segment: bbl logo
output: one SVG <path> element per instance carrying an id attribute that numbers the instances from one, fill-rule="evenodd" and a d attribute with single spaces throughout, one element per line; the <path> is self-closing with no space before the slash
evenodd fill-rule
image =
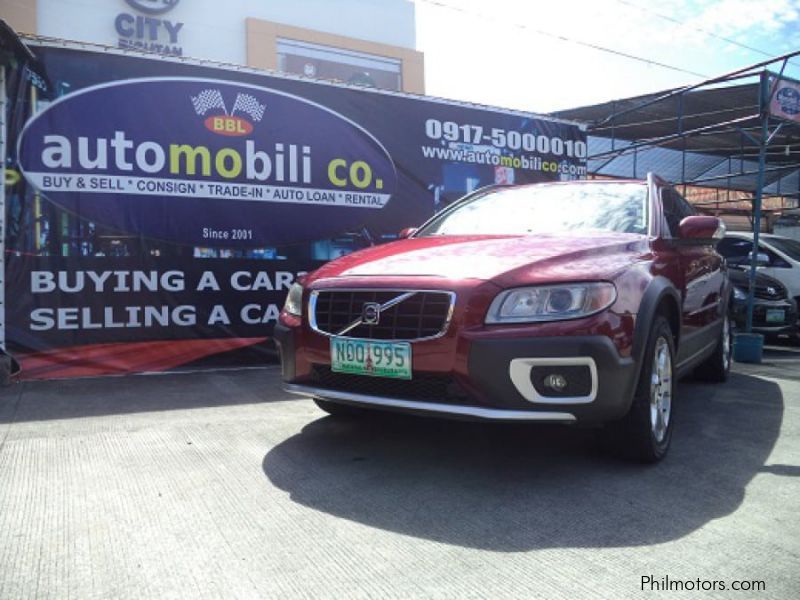
<path id="1" fill-rule="evenodd" d="M 127 4 L 133 8 L 148 14 L 158 15 L 163 14 L 173 9 L 178 4 L 180 0 L 126 0 Z"/>
<path id="2" fill-rule="evenodd" d="M 238 93 L 234 102 L 232 110 L 228 112 L 222 94 L 219 89 L 205 89 L 196 96 L 190 97 L 195 111 L 199 116 L 205 116 L 209 111 L 221 110 L 223 114 L 212 115 L 205 119 L 204 124 L 208 130 L 221 135 L 232 136 L 244 136 L 250 134 L 253 130 L 253 123 L 262 121 L 266 106 L 258 102 L 254 96 L 244 93 Z M 235 115 L 237 111 L 250 117 L 249 121 L 243 117 Z"/>

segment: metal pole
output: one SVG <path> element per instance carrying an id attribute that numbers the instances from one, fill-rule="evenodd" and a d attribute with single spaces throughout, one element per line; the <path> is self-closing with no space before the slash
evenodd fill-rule
<path id="1" fill-rule="evenodd" d="M 3 64 L 0 68 L 0 351 L 6 352 L 5 303 L 5 266 L 6 254 L 5 250 L 6 188 L 6 147 L 7 139 L 6 116 L 6 68 Z"/>
<path id="2" fill-rule="evenodd" d="M 759 237 L 761 224 L 762 193 L 765 175 L 766 149 L 768 144 L 769 126 L 769 118 L 767 98 L 767 75 L 764 71 L 761 76 L 759 85 L 761 112 L 761 134 L 759 142 L 759 164 L 755 195 L 753 203 L 754 212 L 753 233 L 753 244 L 749 278 L 746 325 L 746 332 L 751 334 L 752 330 L 754 303 L 755 284 L 758 262 Z"/>
<path id="3" fill-rule="evenodd" d="M 611 150 L 614 151 L 616 150 L 615 122 L 613 118 L 613 114 L 616 113 L 616 100 L 612 100 L 612 110 L 611 133 Z"/>
<path id="4" fill-rule="evenodd" d="M 38 190 L 34 190 L 34 243 L 35 253 L 39 256 L 41 249 L 42 227 L 42 210 L 41 195 Z M 36 85 L 31 84 L 30 87 L 30 112 L 31 118 L 37 113 L 38 95 Z"/>
<path id="5" fill-rule="evenodd" d="M 682 136 L 681 163 L 681 173 L 682 193 L 685 198 L 686 195 L 686 150 L 687 140 L 685 136 Z M 678 134 L 683 134 L 684 99 L 685 95 L 681 94 L 678 98 L 679 102 L 678 107 L 679 112 L 678 119 Z"/>
<path id="6" fill-rule="evenodd" d="M 725 203 L 728 204 L 731 202 L 730 196 L 731 186 L 731 180 L 730 175 L 732 171 L 732 158 L 728 156 L 728 176 L 726 180 L 726 196 Z"/>

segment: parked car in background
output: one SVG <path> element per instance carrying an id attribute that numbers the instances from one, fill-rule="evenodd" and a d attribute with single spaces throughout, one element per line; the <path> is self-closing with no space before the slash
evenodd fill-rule
<path id="1" fill-rule="evenodd" d="M 778 280 L 787 288 L 788 293 L 796 302 L 800 302 L 800 241 L 791 238 L 770 234 L 760 234 L 758 252 L 760 265 L 758 271 L 763 274 Z M 753 245 L 753 234 L 745 232 L 728 232 L 723 240 L 718 244 L 717 249 L 726 259 L 730 266 L 748 266 L 751 260 Z"/>
<path id="2" fill-rule="evenodd" d="M 794 299 L 790 298 L 784 285 L 779 281 L 762 273 L 757 273 L 754 292 L 754 307 L 752 327 L 752 331 L 768 336 L 789 335 L 796 339 L 798 331 L 798 319 L 797 304 Z M 745 330 L 749 280 L 749 269 L 732 267 L 728 271 L 732 287 L 732 299 L 730 305 L 730 315 L 732 324 L 736 329 Z"/>
<path id="3" fill-rule="evenodd" d="M 603 425 L 606 438 L 629 455 L 643 461 L 657 461 L 666 454 L 673 433 L 677 378 L 693 370 L 711 381 L 725 381 L 730 367 L 729 284 L 723 259 L 713 248 L 725 231 L 719 218 L 695 215 L 692 207 L 668 184 L 652 175 L 645 181 L 579 181 L 481 189 L 446 208 L 405 239 L 360 251 L 328 263 L 291 288 L 274 334 L 282 356 L 282 373 L 287 391 L 311 397 L 328 413 L 353 415 L 370 408 L 430 415 L 505 421 L 552 422 Z"/>

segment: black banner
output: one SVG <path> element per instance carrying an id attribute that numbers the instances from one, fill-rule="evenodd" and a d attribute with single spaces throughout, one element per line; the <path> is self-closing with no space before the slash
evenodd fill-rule
<path id="1" fill-rule="evenodd" d="M 224 337 L 257 338 L 269 332 L 276 322 L 288 289 L 297 276 L 322 263 L 275 262 L 251 259 L 201 259 L 185 261 L 151 257 L 99 258 L 39 257 L 25 261 L 8 282 L 8 297 L 32 299 L 28 303 L 11 302 L 6 313 L 16 342 L 40 350 L 62 346 L 134 341 Z M 18 323 L 27 324 L 24 328 L 16 327 Z"/>

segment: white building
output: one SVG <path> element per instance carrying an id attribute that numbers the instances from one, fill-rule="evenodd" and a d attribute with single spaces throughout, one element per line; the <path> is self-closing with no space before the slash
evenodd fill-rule
<path id="1" fill-rule="evenodd" d="M 423 55 L 415 50 L 415 4 L 406 0 L 156 0 L 0 0 L 0 14 L 19 32 L 126 48 L 139 48 L 154 52 L 219 61 L 417 93 L 424 93 Z"/>

